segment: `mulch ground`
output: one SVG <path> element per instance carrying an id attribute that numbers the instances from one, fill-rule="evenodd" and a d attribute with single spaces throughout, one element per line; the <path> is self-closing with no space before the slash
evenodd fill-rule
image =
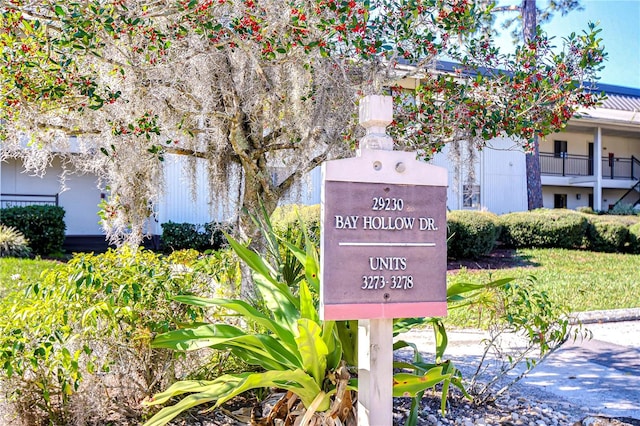
<path id="1" fill-rule="evenodd" d="M 520 267 L 531 267 L 536 266 L 525 258 L 518 256 L 515 249 L 508 249 L 496 248 L 489 255 L 483 256 L 476 259 L 449 259 L 447 263 L 447 270 L 450 272 L 456 272 L 463 268 L 470 270 L 491 270 L 506 269 Z"/>

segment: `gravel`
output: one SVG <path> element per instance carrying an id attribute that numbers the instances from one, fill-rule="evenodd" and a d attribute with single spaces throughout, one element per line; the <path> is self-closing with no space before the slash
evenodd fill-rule
<path id="1" fill-rule="evenodd" d="M 565 401 L 553 400 L 546 395 L 538 395 L 524 394 L 514 389 L 493 403 L 477 406 L 458 396 L 450 397 L 447 414 L 443 418 L 440 408 L 440 397 L 435 395 L 428 395 L 424 397 L 420 408 L 419 425 L 459 425 L 463 426 L 500 425 L 518 425 L 531 426 L 572 425 L 588 416 L 588 409 L 579 407 Z M 409 411 L 409 402 L 400 398 L 394 401 L 394 424 L 402 425 Z"/>

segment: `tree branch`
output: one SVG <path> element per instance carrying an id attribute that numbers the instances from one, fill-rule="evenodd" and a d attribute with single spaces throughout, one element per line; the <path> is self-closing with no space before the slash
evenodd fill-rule
<path id="1" fill-rule="evenodd" d="M 521 7 L 517 5 L 512 5 L 508 6 L 502 6 L 494 7 L 491 12 L 511 12 L 516 11 L 520 12 L 521 11 Z"/>
<path id="2" fill-rule="evenodd" d="M 189 149 L 177 147 L 166 147 L 165 152 L 169 154 L 189 156 L 202 159 L 208 159 L 208 158 L 205 152 Z"/>

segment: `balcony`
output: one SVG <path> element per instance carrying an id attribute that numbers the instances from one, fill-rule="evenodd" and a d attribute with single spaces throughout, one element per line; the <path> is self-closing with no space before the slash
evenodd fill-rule
<path id="1" fill-rule="evenodd" d="M 594 160 L 591 156 L 563 153 L 540 153 L 540 157 L 541 175 L 568 177 L 594 176 Z M 602 177 L 606 179 L 629 180 L 640 180 L 640 159 L 633 156 L 629 157 L 607 157 L 602 159 Z"/>

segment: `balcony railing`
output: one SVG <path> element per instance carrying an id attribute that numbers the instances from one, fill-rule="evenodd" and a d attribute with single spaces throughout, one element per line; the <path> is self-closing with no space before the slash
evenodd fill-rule
<path id="1" fill-rule="evenodd" d="M 59 194 L 8 194 L 2 193 L 0 196 L 0 208 L 21 207 L 32 205 L 51 205 L 58 206 L 59 200 Z"/>
<path id="2" fill-rule="evenodd" d="M 546 175 L 565 176 L 589 176 L 593 175 L 593 160 L 588 156 L 563 153 L 556 154 L 552 153 L 540 153 L 540 157 L 541 173 Z"/>
<path id="3" fill-rule="evenodd" d="M 588 156 L 564 153 L 540 153 L 540 157 L 541 173 L 545 175 L 562 176 L 594 176 L 594 159 Z M 602 159 L 602 177 L 606 179 L 619 179 L 640 180 L 640 160 L 633 156 L 629 157 L 606 157 Z"/>

